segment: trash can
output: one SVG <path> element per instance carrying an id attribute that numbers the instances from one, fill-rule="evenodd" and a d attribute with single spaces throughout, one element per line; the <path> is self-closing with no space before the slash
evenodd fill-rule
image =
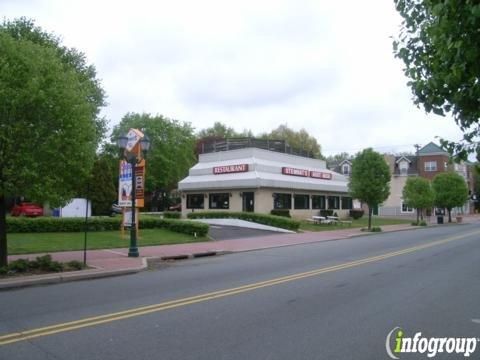
<path id="1" fill-rule="evenodd" d="M 442 216 L 437 216 L 437 224 L 443 224 L 444 222 L 444 217 Z"/>

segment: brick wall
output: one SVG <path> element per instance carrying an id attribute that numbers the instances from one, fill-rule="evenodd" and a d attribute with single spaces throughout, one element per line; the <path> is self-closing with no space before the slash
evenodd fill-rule
<path id="1" fill-rule="evenodd" d="M 445 167 L 445 163 L 448 163 L 448 156 L 442 155 L 427 155 L 425 156 L 420 156 L 418 164 L 419 169 L 419 175 L 430 180 L 431 180 L 439 173 L 447 171 L 447 168 Z M 437 171 L 425 171 L 425 162 L 431 162 L 434 161 L 437 163 Z"/>

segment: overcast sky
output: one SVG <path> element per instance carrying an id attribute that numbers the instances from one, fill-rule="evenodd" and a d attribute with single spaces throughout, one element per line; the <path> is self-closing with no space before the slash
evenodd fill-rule
<path id="1" fill-rule="evenodd" d="M 206 0 L 133 1 L 0 0 L 0 16 L 9 19 L 22 16 L 33 18 L 43 29 L 61 36 L 65 45 L 81 50 L 95 66 L 108 97 L 108 106 L 102 111 L 113 127 L 128 112 L 147 112 L 189 122 L 198 130 L 220 121 L 238 130 L 250 129 L 255 133 L 269 131 L 283 123 L 295 129 L 304 128 L 317 139 L 326 155 L 346 151 L 351 153 L 371 146 L 380 151 L 414 151 L 413 143 L 426 144 L 437 136 L 458 140 L 462 136 L 452 119 L 429 115 L 414 106 L 402 72 L 402 62 L 393 58 L 391 37 L 398 33 L 400 18 L 394 9 L 393 0 L 336 1 L 318 0 L 311 1 L 297 0 L 214 1 Z"/>

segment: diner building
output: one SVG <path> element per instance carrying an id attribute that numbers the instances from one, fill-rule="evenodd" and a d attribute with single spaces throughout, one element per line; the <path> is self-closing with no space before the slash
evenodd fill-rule
<path id="1" fill-rule="evenodd" d="M 199 156 L 198 163 L 191 168 L 187 177 L 180 181 L 178 187 L 182 194 L 182 210 L 183 216 L 192 211 L 212 211 L 253 212 L 269 214 L 273 209 L 289 209 L 292 216 L 296 218 L 308 218 L 319 213 L 323 209 L 331 209 L 341 217 L 346 217 L 352 206 L 352 199 L 348 196 L 347 178 L 343 175 L 327 169 L 325 161 L 308 157 L 308 154 L 293 151 L 284 141 L 246 139 L 217 141 L 213 144 L 203 144 Z"/>

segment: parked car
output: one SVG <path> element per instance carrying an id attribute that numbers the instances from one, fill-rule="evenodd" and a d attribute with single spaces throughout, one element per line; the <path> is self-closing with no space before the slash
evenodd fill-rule
<path id="1" fill-rule="evenodd" d="M 34 217 L 43 216 L 43 207 L 37 204 L 23 202 L 19 204 L 14 206 L 11 211 L 11 215 L 14 216 L 23 216 Z"/>
<path id="2" fill-rule="evenodd" d="M 182 206 L 180 202 L 179 204 L 175 204 L 170 206 L 168 209 L 168 211 L 180 211 L 182 210 Z"/>
<path id="3" fill-rule="evenodd" d="M 122 214 L 124 209 L 117 204 L 112 204 L 110 212 L 110 216 L 114 216 L 118 214 Z"/>

